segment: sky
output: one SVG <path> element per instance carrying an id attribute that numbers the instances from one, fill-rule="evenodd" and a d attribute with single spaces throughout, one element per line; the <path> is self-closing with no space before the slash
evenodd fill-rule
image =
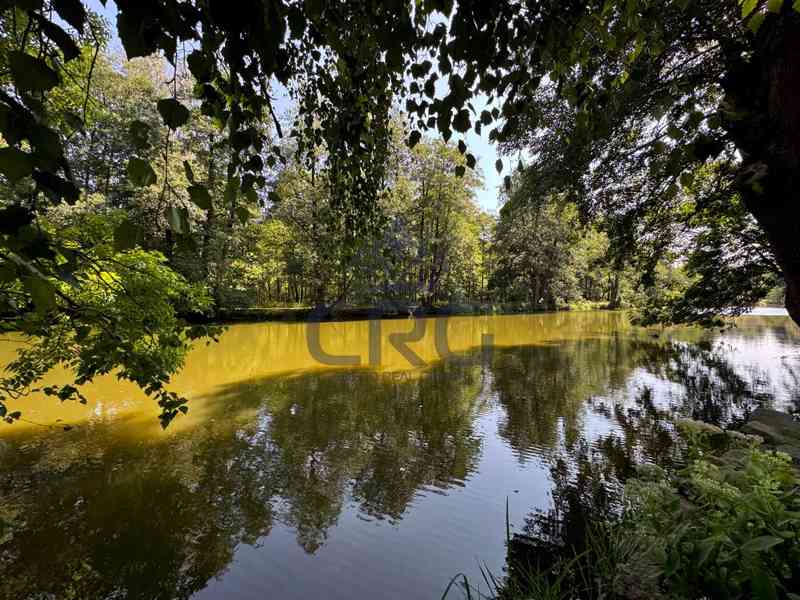
<path id="1" fill-rule="evenodd" d="M 464 136 L 455 133 L 451 141 L 456 142 L 463 138 L 468 147 L 468 151 L 474 155 L 484 180 L 483 188 L 478 190 L 476 194 L 478 203 L 485 211 L 496 212 L 498 208 L 499 189 L 502 184 L 502 175 L 497 172 L 495 165 L 498 156 L 496 146 L 489 141 L 488 134 L 491 128 L 483 128 L 481 135 L 477 135 L 472 129 Z M 112 27 L 112 44 L 121 47 L 114 28 L 116 21 L 117 8 L 113 0 L 108 0 L 105 7 L 97 0 L 87 0 L 86 4 L 92 10 L 104 16 Z M 486 106 L 487 98 L 482 95 L 477 97 L 473 103 L 479 115 Z M 440 77 L 437 83 L 437 95 L 447 95 L 447 79 Z M 289 112 L 288 99 L 278 103 L 278 112 Z"/>

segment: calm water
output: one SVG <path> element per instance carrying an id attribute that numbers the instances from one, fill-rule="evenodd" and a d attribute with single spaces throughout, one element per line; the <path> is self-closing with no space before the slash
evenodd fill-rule
<path id="1" fill-rule="evenodd" d="M 439 598 L 450 577 L 461 571 L 478 581 L 480 564 L 499 574 L 504 568 L 506 501 L 513 530 L 546 533 L 586 507 L 612 507 L 617 488 L 638 461 L 672 462 L 681 458 L 669 417 L 677 413 L 719 423 L 736 422 L 759 404 L 792 410 L 800 400 L 800 332 L 785 316 L 747 316 L 723 333 L 684 329 L 655 333 L 633 329 L 621 314 L 605 312 L 424 320 L 405 354 L 390 344 L 390 335 L 412 331 L 415 323 L 403 320 L 381 322 L 380 335 L 365 322 L 322 324 L 320 346 L 330 354 L 360 356 L 361 366 L 324 367 L 308 351 L 305 324 L 236 325 L 228 330 L 219 344 L 196 348 L 174 386 L 191 397 L 191 411 L 162 433 L 152 404 L 111 377 L 86 387 L 93 404 L 59 406 L 51 399 L 33 398 L 22 407 L 26 421 L 0 430 L 0 598 L 356 598 Z M 0 346 L 0 362 L 12 356 L 13 342 Z M 451 354 L 440 360 L 445 336 Z"/>

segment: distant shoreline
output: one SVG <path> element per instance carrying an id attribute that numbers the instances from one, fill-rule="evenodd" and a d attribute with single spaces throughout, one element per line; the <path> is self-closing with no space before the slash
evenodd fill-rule
<path id="1" fill-rule="evenodd" d="M 314 308 L 310 307 L 286 307 L 223 309 L 212 316 L 192 315 L 186 319 L 193 323 L 203 323 L 226 324 L 272 322 L 306 322 L 310 321 L 329 322 L 355 321 L 374 319 L 401 319 L 413 316 L 419 318 L 453 316 L 479 316 L 552 313 L 588 310 L 611 310 L 604 302 L 591 306 L 567 306 L 537 309 L 525 304 L 456 304 L 430 307 L 418 306 L 401 306 L 384 308 L 347 306 Z M 783 307 L 775 305 L 756 306 L 742 316 L 781 317 L 788 317 L 788 311 Z"/>
<path id="2" fill-rule="evenodd" d="M 298 307 L 223 309 L 211 317 L 193 315 L 187 319 L 194 322 L 226 324 L 267 322 L 352 321 L 374 319 L 400 319 L 412 316 L 421 318 L 425 317 L 536 314 L 588 310 L 604 310 L 608 307 L 604 304 L 588 307 L 568 307 L 537 309 L 525 304 L 454 304 L 434 307 L 414 306 L 403 306 L 383 308 L 367 307 L 324 307 L 320 308 Z"/>

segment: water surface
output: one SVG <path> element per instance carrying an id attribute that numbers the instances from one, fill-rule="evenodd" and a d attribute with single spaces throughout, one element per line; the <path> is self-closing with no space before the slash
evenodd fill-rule
<path id="1" fill-rule="evenodd" d="M 0 429 L 0 597 L 5 598 L 263 598 L 438 598 L 450 577 L 461 571 L 478 581 L 480 564 L 500 574 L 504 567 L 506 502 L 514 531 L 543 529 L 585 506 L 609 506 L 636 462 L 653 461 L 666 465 L 681 458 L 669 417 L 679 414 L 722 424 L 735 423 L 760 404 L 793 411 L 800 397 L 800 333 L 786 316 L 747 316 L 726 332 L 683 329 L 641 331 L 631 327 L 621 313 L 591 312 L 491 317 L 409 320 L 320 324 L 320 346 L 330 355 L 358 357 L 359 365 L 321 365 L 309 350 L 307 325 L 276 323 L 232 326 L 217 345 L 196 347 L 174 385 L 191 398 L 191 412 L 161 432 L 153 403 L 109 376 L 84 389 L 92 403 L 59 405 L 52 399 L 32 398 L 21 406 L 26 421 Z M 407 352 L 392 345 L 390 335 L 413 332 Z M 11 358 L 14 342 L 0 346 L 0 362 Z"/>

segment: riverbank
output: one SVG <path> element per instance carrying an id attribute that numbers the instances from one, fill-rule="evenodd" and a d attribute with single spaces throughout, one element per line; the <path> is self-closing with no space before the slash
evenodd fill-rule
<path id="1" fill-rule="evenodd" d="M 364 306 L 284 307 L 240 308 L 224 308 L 209 316 L 193 315 L 187 319 L 194 323 L 212 323 L 221 324 L 267 322 L 348 321 L 375 319 L 396 319 L 412 317 L 472 316 L 492 315 L 533 314 L 547 312 L 595 310 L 603 310 L 609 308 L 605 302 L 583 302 L 577 304 L 548 307 L 536 307 L 528 303 L 454 303 L 430 306 L 414 305 L 403 305 L 368 307 Z"/>
<path id="2" fill-rule="evenodd" d="M 189 315 L 185 318 L 193 324 L 225 324 L 266 322 L 353 321 L 376 319 L 401 319 L 413 316 L 418 318 L 431 317 L 533 314 L 552 312 L 601 310 L 614 310 L 605 302 L 582 301 L 566 305 L 538 307 L 528 303 L 454 303 L 430 306 L 414 305 L 401 305 L 370 307 L 366 306 L 326 306 L 322 307 L 298 306 L 239 308 L 223 308 L 210 315 Z M 787 316 L 786 308 L 776 306 L 758 306 L 746 314 L 756 316 Z"/>
<path id="3" fill-rule="evenodd" d="M 508 577 L 501 581 L 488 577 L 490 597 L 511 600 L 533 598 L 600 598 L 681 600 L 703 598 L 799 599 L 800 574 L 800 423 L 784 412 L 759 407 L 740 428 L 726 430 L 698 421 L 683 419 L 675 423 L 687 447 L 687 460 L 683 466 L 670 472 L 653 465 L 640 465 L 637 475 L 626 483 L 620 512 L 584 524 L 585 534 L 577 544 L 554 544 L 549 540 L 518 534 L 508 537 Z"/>

